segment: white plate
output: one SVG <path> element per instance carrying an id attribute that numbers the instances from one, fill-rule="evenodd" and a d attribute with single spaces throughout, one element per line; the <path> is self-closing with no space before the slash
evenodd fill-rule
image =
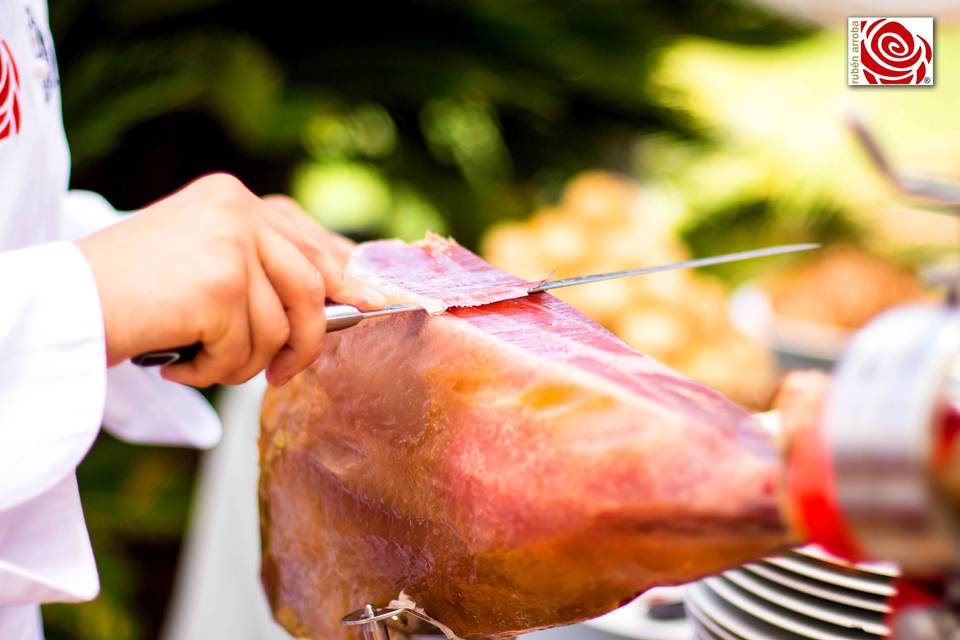
<path id="1" fill-rule="evenodd" d="M 723 573 L 724 579 L 757 599 L 774 605 L 803 617 L 848 629 L 859 630 L 882 637 L 887 635 L 887 628 L 882 622 L 881 614 L 871 612 L 837 603 L 825 602 L 798 592 L 771 585 L 748 573 L 736 570 Z"/>
<path id="2" fill-rule="evenodd" d="M 693 627 L 687 619 L 665 621 L 653 619 L 648 616 L 649 607 L 648 603 L 653 599 L 684 601 L 683 587 L 664 587 L 649 590 L 628 604 L 596 619 L 585 622 L 585 625 L 615 636 L 637 640 L 690 640 L 693 636 Z"/>
<path id="3" fill-rule="evenodd" d="M 795 548 L 791 552 L 826 563 L 848 569 L 869 573 L 889 578 L 896 578 L 900 575 L 896 565 L 890 563 L 878 562 L 866 562 L 853 564 L 836 557 L 815 545 L 807 545 L 807 546 Z"/>
<path id="4" fill-rule="evenodd" d="M 741 619 L 754 619 L 781 630 L 812 640 L 849 640 L 853 638 L 866 638 L 871 636 L 866 633 L 853 629 L 845 629 L 811 619 L 806 619 L 802 616 L 785 613 L 770 603 L 743 593 L 729 583 L 720 578 L 706 578 L 701 583 L 716 596 L 716 600 L 722 604 L 722 610 L 729 614 L 736 612 Z M 737 632 L 747 638 L 753 638 L 749 633 Z"/>
<path id="5" fill-rule="evenodd" d="M 698 622 L 711 631 L 718 627 L 726 633 L 716 634 L 723 640 L 728 640 L 732 637 L 738 640 L 778 640 L 804 638 L 795 634 L 785 634 L 781 629 L 777 629 L 760 620 L 734 608 L 719 598 L 700 581 L 687 586 L 687 601 L 691 614 Z M 829 640 L 848 640 L 839 638 L 832 638 Z"/>
<path id="6" fill-rule="evenodd" d="M 821 599 L 861 609 L 885 614 L 890 612 L 886 597 L 878 596 L 869 596 L 814 581 L 795 574 L 790 574 L 769 565 L 749 564 L 742 567 L 742 571 L 748 572 L 788 589 Z"/>
<path id="7" fill-rule="evenodd" d="M 743 640 L 743 639 L 729 632 L 715 622 L 701 610 L 699 608 L 693 597 L 688 597 L 686 601 L 687 609 L 697 631 L 704 630 L 714 638 L 721 640 Z M 700 635 L 698 632 L 697 636 L 699 639 Z"/>
<path id="8" fill-rule="evenodd" d="M 798 557 L 781 556 L 766 558 L 763 563 L 772 565 L 789 573 L 794 573 L 818 581 L 852 590 L 880 596 L 889 597 L 895 595 L 895 590 L 888 580 L 869 574 L 863 574 L 857 575 L 855 571 L 844 572 L 840 569 L 826 568 L 811 560 L 805 560 Z"/>

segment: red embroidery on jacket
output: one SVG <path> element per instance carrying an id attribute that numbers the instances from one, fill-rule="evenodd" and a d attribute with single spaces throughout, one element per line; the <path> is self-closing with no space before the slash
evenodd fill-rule
<path id="1" fill-rule="evenodd" d="M 10 48 L 5 40 L 0 39 L 0 140 L 12 134 L 18 134 L 20 130 L 20 122 L 21 118 L 19 100 L 20 81 L 18 69 Z"/>

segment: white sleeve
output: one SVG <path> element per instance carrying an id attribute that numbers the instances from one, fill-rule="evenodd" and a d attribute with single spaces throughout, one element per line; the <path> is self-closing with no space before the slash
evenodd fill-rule
<path id="1" fill-rule="evenodd" d="M 3 364 L 0 368 L 0 512 L 39 495 L 72 473 L 98 434 L 105 401 L 106 359 L 102 317 L 95 281 L 83 254 L 70 242 L 58 242 L 0 254 L 0 360 Z"/>
<path id="2" fill-rule="evenodd" d="M 79 600 L 92 598 L 100 588 L 77 490 L 74 470 L 98 434 L 104 404 L 106 381 L 106 359 L 102 318 L 95 281 L 83 254 L 70 242 L 58 242 L 0 254 L 0 356 L 4 365 L 0 369 L 0 627 L 0 631 L 30 621 L 30 607 L 13 610 L 6 606 L 53 600 Z"/>
<path id="3" fill-rule="evenodd" d="M 128 361 L 108 369 L 106 403 L 103 420 L 105 429 L 123 440 L 140 443 L 177 445 L 208 448 L 218 443 L 222 432 L 219 418 L 207 401 L 194 389 L 163 379 L 156 368 L 146 369 L 138 367 Z M 133 214 L 118 214 L 102 196 L 91 191 L 69 191 L 64 200 L 61 235 L 64 239 L 73 240 L 87 235 Z"/>
<path id="4" fill-rule="evenodd" d="M 84 521 L 75 475 L 71 471 L 58 483 L 41 495 L 0 513 L 0 605 L 0 613 L 9 605 L 34 604 L 41 602 L 72 602 L 89 600 L 95 597 L 99 589 L 99 582 L 94 558 Z"/>

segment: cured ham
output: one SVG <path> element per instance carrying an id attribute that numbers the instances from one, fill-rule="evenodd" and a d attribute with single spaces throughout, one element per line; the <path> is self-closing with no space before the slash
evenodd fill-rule
<path id="1" fill-rule="evenodd" d="M 375 319 L 328 337 L 321 358 L 289 384 L 266 393 L 262 415 L 260 488 L 264 586 L 277 620 L 295 636 L 331 640 L 352 638 L 338 620 L 369 601 L 382 607 L 402 593 L 461 638 L 507 638 L 523 631 L 570 623 L 606 612 L 652 586 L 684 582 L 774 551 L 794 541 L 781 513 L 778 457 L 774 446 L 756 420 L 715 391 L 688 380 L 631 348 L 577 311 L 548 294 L 520 297 L 529 284 L 493 268 L 454 243 L 432 237 L 411 246 L 394 241 L 361 244 L 350 258 L 349 272 L 382 290 L 392 303 L 417 302 L 437 315 L 415 312 Z"/>

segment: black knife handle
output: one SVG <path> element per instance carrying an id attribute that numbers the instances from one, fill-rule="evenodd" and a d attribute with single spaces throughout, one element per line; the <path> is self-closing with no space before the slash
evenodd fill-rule
<path id="1" fill-rule="evenodd" d="M 326 328 L 327 333 L 338 331 L 357 325 L 368 316 L 383 315 L 391 311 L 395 312 L 394 307 L 401 306 L 409 307 L 413 305 L 397 305 L 389 306 L 378 312 L 362 312 L 356 307 L 344 304 L 329 304 L 325 306 Z M 147 367 L 166 366 L 171 364 L 188 362 L 194 359 L 203 347 L 199 342 L 189 346 L 150 352 L 138 355 L 130 360 L 139 367 Z"/>
<path id="2" fill-rule="evenodd" d="M 202 343 L 197 342 L 193 345 L 160 351 L 155 351 L 141 354 L 130 359 L 134 364 L 141 367 L 150 367 L 165 366 L 176 363 L 184 363 L 193 360 L 202 349 Z"/>

